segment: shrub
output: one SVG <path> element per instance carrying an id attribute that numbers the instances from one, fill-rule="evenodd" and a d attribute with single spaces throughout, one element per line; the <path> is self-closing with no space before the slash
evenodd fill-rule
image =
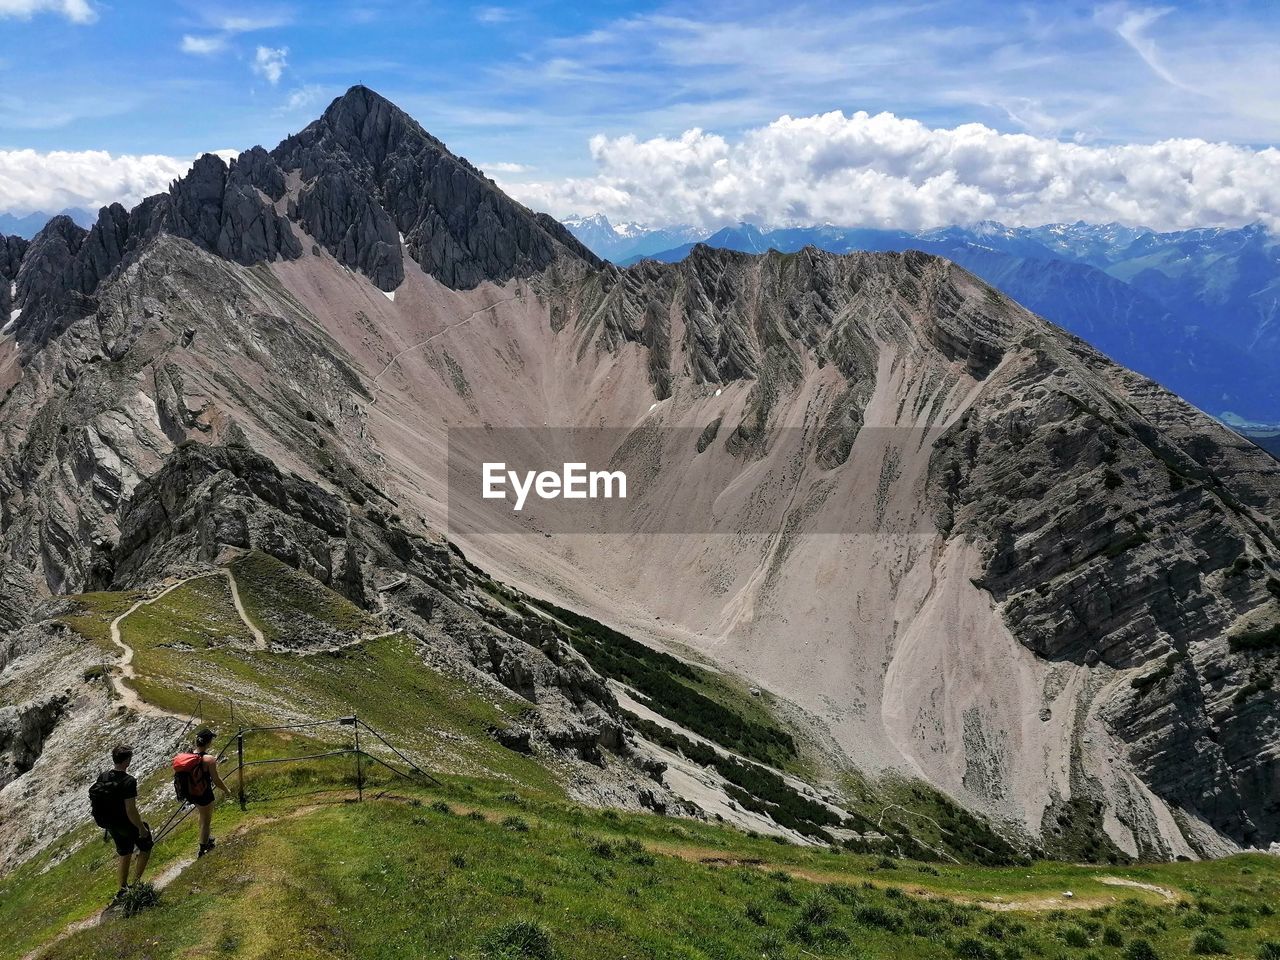
<path id="1" fill-rule="evenodd" d="M 861 896 L 857 888 L 848 885 L 840 884 L 833 884 L 826 888 L 827 892 L 836 902 L 847 905 L 851 905 L 858 902 Z"/>
<path id="2" fill-rule="evenodd" d="M 1151 945 L 1147 940 L 1138 938 L 1131 941 L 1124 952 L 1125 960 L 1160 960 L 1159 956 Z"/>
<path id="3" fill-rule="evenodd" d="M 1059 938 L 1066 944 L 1074 948 L 1086 948 L 1089 944 L 1089 937 L 1087 931 L 1077 925 L 1070 925 L 1059 931 Z"/>
<path id="4" fill-rule="evenodd" d="M 549 934 L 543 926 L 533 921 L 525 920 L 514 920 L 488 931 L 481 943 L 485 956 L 494 960 L 554 960 L 556 954 Z"/>
<path id="5" fill-rule="evenodd" d="M 762 906 L 755 903 L 749 903 L 745 909 L 745 915 L 750 921 L 758 926 L 766 926 L 768 922 L 766 913 Z"/>
<path id="6" fill-rule="evenodd" d="M 897 863 L 892 857 L 884 856 L 877 861 L 877 865 L 880 869 L 895 870 L 899 867 Z"/>
<path id="7" fill-rule="evenodd" d="M 964 960 L 999 960 L 998 954 L 990 945 L 975 937 L 966 937 L 959 940 L 953 947 L 953 953 Z"/>
<path id="8" fill-rule="evenodd" d="M 786 942 L 781 935 L 774 931 L 766 931 L 761 936 L 759 942 L 760 955 L 767 960 L 774 960 L 785 956 L 786 948 Z"/>
<path id="9" fill-rule="evenodd" d="M 611 860 L 615 858 L 616 850 L 612 843 L 604 839 L 599 839 L 594 841 L 589 845 L 589 849 L 592 854 L 603 859 Z"/>
<path id="10" fill-rule="evenodd" d="M 450 863 L 456 868 L 461 869 L 467 867 L 467 861 L 465 855 L 460 852 L 456 852 L 450 858 Z"/>
<path id="11" fill-rule="evenodd" d="M 831 921 L 834 911 L 831 900 L 821 891 L 816 891 L 805 898 L 801 905 L 800 914 L 800 922 L 812 926 L 823 926 Z"/>
<path id="12" fill-rule="evenodd" d="M 140 881 L 128 887 L 125 893 L 119 902 L 120 912 L 126 917 L 132 917 L 145 910 L 156 906 L 159 902 L 159 894 L 152 884 L 144 881 Z"/>
<path id="13" fill-rule="evenodd" d="M 1007 931 L 1004 925 L 1003 919 L 999 917 L 995 917 L 985 923 L 979 928 L 979 932 L 990 939 L 997 940 L 1004 940 L 1007 935 Z"/>
<path id="14" fill-rule="evenodd" d="M 1257 954 L 1258 960 L 1280 960 L 1280 941 L 1264 941 L 1260 943 Z"/>
<path id="15" fill-rule="evenodd" d="M 438 813 L 448 815 L 453 812 L 449 804 L 441 800 L 437 800 L 430 805 L 430 809 Z"/>
<path id="16" fill-rule="evenodd" d="M 878 904 L 864 904 L 855 910 L 853 916 L 854 921 L 862 926 L 877 927 L 887 930 L 894 931 L 902 930 L 903 920 L 901 915 Z"/>
<path id="17" fill-rule="evenodd" d="M 1124 940 L 1122 933 L 1118 929 L 1108 926 L 1103 929 L 1102 936 L 1102 941 L 1105 946 L 1118 948 L 1123 946 Z"/>
<path id="18" fill-rule="evenodd" d="M 528 822 L 520 816 L 511 815 L 504 818 L 501 823 L 504 828 L 516 832 L 528 832 L 530 828 Z"/>
<path id="19" fill-rule="evenodd" d="M 1220 932 L 1213 928 L 1207 928 L 1197 933 L 1192 943 L 1192 953 L 1199 955 L 1216 955 L 1228 953 L 1227 941 Z"/>

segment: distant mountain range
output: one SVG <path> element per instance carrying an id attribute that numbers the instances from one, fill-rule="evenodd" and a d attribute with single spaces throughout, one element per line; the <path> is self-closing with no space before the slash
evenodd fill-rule
<path id="1" fill-rule="evenodd" d="M 833 252 L 922 250 L 949 258 L 1122 363 L 1153 378 L 1237 429 L 1257 435 L 1261 426 L 1280 423 L 1280 242 L 1260 226 L 1161 233 L 1114 224 L 1054 224 L 1031 228 L 983 222 L 971 227 L 952 227 L 921 233 L 830 226 L 762 230 L 747 223 L 725 228 L 699 241 L 713 247 L 760 254 L 772 248 L 788 254 L 810 246 Z M 670 263 L 684 259 L 696 244 L 691 240 L 654 252 L 642 252 L 661 233 L 627 225 L 628 241 L 636 252 L 624 259 L 611 252 L 623 244 L 601 244 L 594 232 L 610 225 L 599 215 L 565 222 L 571 231 L 598 254 L 625 265 L 646 258 Z"/>
<path id="2" fill-rule="evenodd" d="M 85 208 L 73 207 L 64 209 L 58 214 L 52 214 L 42 211 L 38 211 L 23 215 L 18 215 L 7 212 L 0 212 L 0 236 L 7 235 L 31 239 L 52 219 L 58 215 L 68 216 L 79 226 L 89 228 L 95 223 L 97 215 Z"/>
<path id="3" fill-rule="evenodd" d="M 598 213 L 588 216 L 572 216 L 562 221 L 574 236 L 599 256 L 617 263 L 654 255 L 685 244 L 689 244 L 702 238 L 705 232 L 688 224 L 659 228 L 651 228 L 630 222 L 613 225 L 604 214 Z"/>

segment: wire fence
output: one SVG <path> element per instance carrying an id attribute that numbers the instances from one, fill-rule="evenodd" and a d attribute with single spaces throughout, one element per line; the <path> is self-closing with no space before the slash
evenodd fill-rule
<path id="1" fill-rule="evenodd" d="M 367 778 L 366 762 L 378 766 L 407 781 L 420 784 L 425 781 L 440 787 L 440 781 L 420 767 L 376 730 L 353 713 L 348 716 L 267 726 L 241 727 L 225 741 L 215 757 L 217 764 L 223 764 L 230 749 L 235 748 L 236 795 L 241 811 L 247 810 L 250 802 L 299 798 L 348 790 L 347 786 L 333 786 L 281 794 L 251 796 L 246 788 L 248 772 L 253 768 L 295 763 L 313 762 L 342 757 L 353 757 L 357 803 L 363 801 Z M 246 749 L 255 734 L 312 729 L 323 727 L 351 728 L 351 740 L 335 748 L 298 756 L 246 758 Z M 153 835 L 153 842 L 158 843 L 177 829 L 196 808 L 187 801 L 181 800 L 165 822 Z M 362 731 L 374 738 L 404 765 L 405 770 L 364 749 L 361 740 Z M 177 735 L 180 744 L 192 726 L 201 720 L 202 698 L 197 701 L 192 717 Z"/>

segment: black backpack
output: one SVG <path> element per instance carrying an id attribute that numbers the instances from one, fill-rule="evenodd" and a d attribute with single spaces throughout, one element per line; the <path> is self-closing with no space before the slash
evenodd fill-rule
<path id="1" fill-rule="evenodd" d="M 104 828 L 113 825 L 119 821 L 120 808 L 119 787 L 110 773 L 102 773 L 89 789 L 89 795 L 91 815 L 97 825 Z"/>

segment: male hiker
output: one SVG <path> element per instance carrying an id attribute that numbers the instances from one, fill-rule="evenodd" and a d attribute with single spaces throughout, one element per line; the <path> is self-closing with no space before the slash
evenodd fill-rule
<path id="1" fill-rule="evenodd" d="M 138 883 L 146 866 L 153 844 L 150 827 L 141 819 L 137 806 L 137 781 L 126 772 L 132 758 L 132 748 L 126 745 L 116 745 L 112 751 L 113 770 L 101 773 L 89 791 L 91 810 L 94 821 L 108 833 L 115 844 L 118 857 L 117 872 L 118 890 L 112 902 L 116 904 L 123 896 L 127 888 L 131 861 L 136 847 L 137 852 L 136 867 L 133 880 Z"/>
<path id="2" fill-rule="evenodd" d="M 197 810 L 200 828 L 198 857 L 202 856 L 214 848 L 215 840 L 210 835 L 215 786 L 229 795 L 229 789 L 219 775 L 217 757 L 208 755 L 207 751 L 214 739 L 214 733 L 205 727 L 196 734 L 193 751 L 180 753 L 173 760 L 175 792 L 179 798 L 191 803 Z"/>

